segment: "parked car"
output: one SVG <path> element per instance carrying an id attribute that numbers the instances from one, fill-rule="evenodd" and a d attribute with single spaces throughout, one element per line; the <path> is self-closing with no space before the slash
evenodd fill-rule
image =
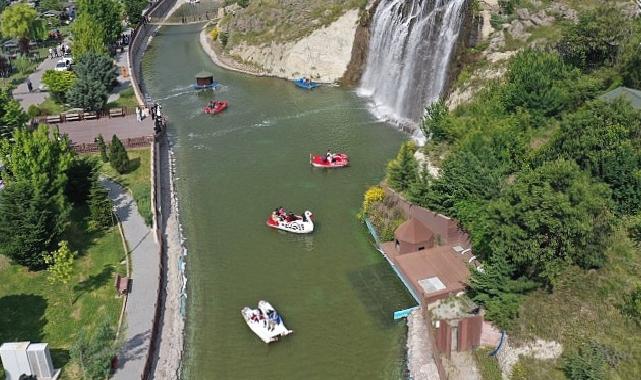
<path id="1" fill-rule="evenodd" d="M 64 58 L 59 60 L 58 60 L 54 69 L 54 70 L 59 71 L 67 71 L 71 70 L 72 60 L 72 58 Z"/>

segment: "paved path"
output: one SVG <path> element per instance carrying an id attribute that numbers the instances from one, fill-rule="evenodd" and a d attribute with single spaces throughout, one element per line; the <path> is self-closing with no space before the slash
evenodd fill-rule
<path id="1" fill-rule="evenodd" d="M 32 83 L 33 92 L 29 92 L 26 83 L 26 81 L 18 85 L 12 92 L 14 98 L 21 104 L 22 108 L 26 111 L 30 105 L 37 105 L 43 102 L 48 96 L 48 92 L 43 92 L 39 91 L 43 73 L 46 71 L 55 67 L 56 63 L 60 58 L 46 58 L 37 68 L 35 72 L 29 75 L 29 78 Z"/>
<path id="2" fill-rule="evenodd" d="M 145 118 L 142 122 L 137 122 L 135 115 L 123 117 L 109 118 L 105 117 L 100 119 L 60 123 L 57 127 L 61 134 L 67 134 L 73 143 L 79 144 L 94 142 L 95 137 L 100 133 L 106 141 L 111 141 L 112 136 L 115 134 L 121 139 L 148 136 L 152 136 L 154 133 L 153 128 L 154 124 L 150 117 Z"/>
<path id="3" fill-rule="evenodd" d="M 132 277 L 131 292 L 128 297 L 125 314 L 125 325 L 126 331 L 124 344 L 118 357 L 118 367 L 112 379 L 119 380 L 129 380 L 140 379 L 145 367 L 150 346 L 150 341 L 160 280 L 160 262 L 159 247 L 154 240 L 152 230 L 146 226 L 131 195 L 119 185 L 109 180 L 101 180 L 102 185 L 108 189 L 110 198 L 113 202 L 118 216 L 121 221 L 130 252 L 132 267 Z"/>
<path id="4" fill-rule="evenodd" d="M 123 52 L 116 54 L 115 60 L 115 64 L 118 69 L 118 85 L 114 87 L 108 98 L 108 102 L 114 102 L 120 98 L 120 92 L 130 87 L 131 87 L 131 80 L 129 71 L 128 66 L 128 59 L 129 45 L 124 47 Z M 129 28 L 124 31 L 124 34 L 130 35 L 133 29 Z"/>

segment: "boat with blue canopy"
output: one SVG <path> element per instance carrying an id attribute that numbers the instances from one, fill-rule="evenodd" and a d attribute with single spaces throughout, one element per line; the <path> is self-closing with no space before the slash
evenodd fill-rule
<path id="1" fill-rule="evenodd" d="M 299 78 L 293 81 L 294 83 L 297 87 L 310 90 L 315 88 L 320 87 L 320 84 L 312 81 L 311 80 L 310 78 L 306 78 L 302 77 L 304 78 Z"/>

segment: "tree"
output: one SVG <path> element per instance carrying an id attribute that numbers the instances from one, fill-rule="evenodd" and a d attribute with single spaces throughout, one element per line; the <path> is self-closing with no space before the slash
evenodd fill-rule
<path id="1" fill-rule="evenodd" d="M 2 116 L 0 119 L 0 123 L 4 126 L 14 129 L 23 128 L 29 120 L 29 116 L 23 111 L 19 103 L 15 100 L 11 99 L 3 105 Z"/>
<path id="2" fill-rule="evenodd" d="M 92 16 L 86 13 L 81 13 L 73 23 L 71 28 L 73 36 L 72 51 L 75 59 L 79 60 L 83 55 L 92 53 L 95 54 L 104 54 L 108 51 L 105 43 L 106 37 L 105 32 L 101 24 L 96 21 Z"/>
<path id="3" fill-rule="evenodd" d="M 49 206 L 48 201 L 42 194 L 37 194 L 28 182 L 23 181 L 19 182 L 10 182 L 0 193 L 0 254 L 8 256 L 13 262 L 27 267 L 31 270 L 39 270 L 47 267 L 43 256 L 55 247 L 55 243 L 60 235 L 59 229 L 55 228 L 57 221 Z"/>
<path id="4" fill-rule="evenodd" d="M 130 24 L 134 27 L 138 25 L 142 19 L 142 13 L 149 4 L 147 0 L 124 0 L 123 3 L 124 9 Z"/>
<path id="5" fill-rule="evenodd" d="M 557 54 L 526 50 L 516 55 L 509 65 L 507 75 L 507 82 L 504 88 L 504 103 L 507 110 L 513 112 L 520 108 L 525 109 L 534 116 L 555 117 L 568 106 L 576 103 L 575 96 L 586 96 L 582 93 L 577 94 L 569 89 L 568 83 L 578 81 L 580 75 L 579 71 L 565 64 Z"/>
<path id="6" fill-rule="evenodd" d="M 48 265 L 49 279 L 50 283 L 63 285 L 66 289 L 66 294 L 69 296 L 70 304 L 72 303 L 73 293 L 70 284 L 72 278 L 73 272 L 74 259 L 76 254 L 70 250 L 67 241 L 63 240 L 59 244 L 58 250 L 44 255 L 44 262 Z"/>
<path id="7" fill-rule="evenodd" d="M 100 133 L 96 138 L 95 142 L 96 142 L 101 155 L 102 162 L 106 163 L 110 161 L 109 160 L 107 153 L 107 148 L 103 137 Z"/>
<path id="8" fill-rule="evenodd" d="M 513 184 L 495 201 L 488 206 L 489 226 L 491 233 L 489 238 L 490 260 L 504 259 L 514 270 L 513 276 L 518 277 L 523 276 L 550 284 L 565 266 L 575 264 L 585 268 L 601 267 L 605 261 L 605 244 L 613 229 L 613 219 L 610 213 L 610 192 L 607 186 L 600 183 L 596 183 L 572 161 L 556 160 L 535 169 L 522 172 Z"/>
<path id="9" fill-rule="evenodd" d="M 442 141 L 448 139 L 448 133 L 446 125 L 448 114 L 448 109 L 442 100 L 433 103 L 426 108 L 424 118 L 421 127 L 426 137 L 430 138 L 436 141 Z"/>
<path id="10" fill-rule="evenodd" d="M 69 89 L 66 95 L 69 104 L 74 107 L 81 108 L 88 111 L 98 111 L 104 109 L 108 99 L 108 91 L 102 83 L 90 80 L 78 80 L 73 87 Z"/>
<path id="11" fill-rule="evenodd" d="M 0 17 L 0 30 L 5 37 L 14 38 L 18 38 L 20 49 L 23 53 L 29 52 L 29 41 L 35 39 L 44 38 L 46 35 L 46 29 L 43 21 L 39 18 L 36 10 L 25 3 L 21 3 L 5 8 Z"/>
<path id="12" fill-rule="evenodd" d="M 416 149 L 415 143 L 412 141 L 408 141 L 403 143 L 395 159 L 390 161 L 387 166 L 387 181 L 390 187 L 400 192 L 407 190 L 412 183 L 416 181 L 418 175 L 417 170 L 418 165 L 414 156 Z"/>
<path id="13" fill-rule="evenodd" d="M 70 356 L 79 364 L 83 379 L 92 380 L 101 380 L 105 378 L 109 375 L 111 364 L 111 359 L 116 355 L 116 350 L 114 342 L 115 338 L 115 332 L 109 324 L 109 320 L 103 320 L 95 330 L 95 334 L 90 332 L 95 329 L 88 327 L 80 330 L 70 350 Z"/>
<path id="14" fill-rule="evenodd" d="M 76 157 L 72 162 L 67 174 L 68 176 L 68 182 L 65 191 L 66 196 L 76 205 L 81 205 L 86 203 L 89 197 L 91 188 L 96 180 L 96 167 L 89 159 Z"/>
<path id="15" fill-rule="evenodd" d="M 107 91 L 111 90 L 116 82 L 117 78 L 117 69 L 114 64 L 113 59 L 103 54 L 97 54 L 92 52 L 88 52 L 80 57 L 74 67 L 74 70 L 80 81 L 92 81 L 102 83 L 105 87 Z"/>
<path id="16" fill-rule="evenodd" d="M 109 156 L 111 165 L 117 172 L 121 174 L 126 172 L 129 168 L 129 159 L 126 150 L 123 145 L 119 138 L 114 134 L 112 140 L 110 147 L 110 152 Z"/>
<path id="17" fill-rule="evenodd" d="M 70 208 L 65 192 L 68 180 L 68 172 L 74 157 L 69 141 L 66 136 L 60 136 L 58 132 L 54 130 L 51 135 L 46 125 L 41 125 L 33 132 L 20 129 L 13 131 L 13 141 L 0 140 L 0 155 L 6 168 L 3 178 L 10 184 L 20 182 L 30 186 L 32 198 L 40 203 L 33 210 L 44 213 L 48 212 L 46 227 L 48 240 L 42 244 L 48 246 L 57 244 L 56 238 L 63 232 L 67 224 Z"/>
<path id="18" fill-rule="evenodd" d="M 603 66 L 614 65 L 621 50 L 621 43 L 627 39 L 631 31 L 631 24 L 614 2 L 605 2 L 595 8 L 584 12 L 580 15 L 578 23 L 569 25 L 558 45 L 557 49 L 565 61 L 584 70 L 591 70 Z"/>
<path id="19" fill-rule="evenodd" d="M 59 102 L 64 102 L 66 98 L 66 94 L 74 85 L 77 81 L 76 75 L 70 71 L 64 71 L 46 70 L 42 77 L 42 82 L 47 86 L 52 97 Z"/>
<path id="20" fill-rule="evenodd" d="M 78 3 L 78 11 L 81 16 L 84 14 L 89 15 L 99 24 L 104 32 L 104 43 L 107 47 L 113 45 L 119 38 L 123 30 L 121 19 L 121 5 L 119 1 L 113 0 L 80 0 Z"/>
<path id="21" fill-rule="evenodd" d="M 618 307 L 623 315 L 631 320 L 639 326 L 641 326 L 641 286 L 637 286 L 634 290 L 629 293 L 624 295 L 622 304 Z"/>
<path id="22" fill-rule="evenodd" d="M 92 225 L 93 228 L 98 229 L 109 227 L 113 225 L 113 213 L 111 200 L 109 199 L 107 190 L 96 181 L 92 185 L 89 200 L 89 206 Z"/>
<path id="23" fill-rule="evenodd" d="M 641 22 L 637 21 L 635 27 L 635 31 L 632 37 L 625 41 L 623 46 L 620 61 L 621 59 L 621 66 L 620 70 L 623 76 L 624 84 L 629 87 L 637 89 L 641 89 Z"/>
<path id="24" fill-rule="evenodd" d="M 611 103 L 596 101 L 587 104 L 576 112 L 564 118 L 559 129 L 548 144 L 536 156 L 534 162 L 539 164 L 561 158 L 575 161 L 579 166 L 610 186 L 617 211 L 623 214 L 635 214 L 641 210 L 641 112 L 634 110 L 631 105 L 623 101 Z"/>
<path id="25" fill-rule="evenodd" d="M 563 370 L 569 380 L 604 380 L 607 378 L 606 373 L 606 357 L 604 347 L 594 342 L 582 344 L 576 352 L 572 352 L 564 355 L 563 366 Z"/>

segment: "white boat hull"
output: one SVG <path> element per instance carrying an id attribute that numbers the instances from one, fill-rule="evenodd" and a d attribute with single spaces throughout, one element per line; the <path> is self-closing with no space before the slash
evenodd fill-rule
<path id="1" fill-rule="evenodd" d="M 241 314 L 249 327 L 264 343 L 271 343 L 277 341 L 281 336 L 285 336 L 294 332 L 286 328 L 282 320 L 268 302 L 264 301 L 259 301 L 259 305 L 258 309 L 253 309 L 246 307 L 241 310 Z M 268 313 L 269 310 L 272 310 L 277 319 L 271 319 Z"/>

